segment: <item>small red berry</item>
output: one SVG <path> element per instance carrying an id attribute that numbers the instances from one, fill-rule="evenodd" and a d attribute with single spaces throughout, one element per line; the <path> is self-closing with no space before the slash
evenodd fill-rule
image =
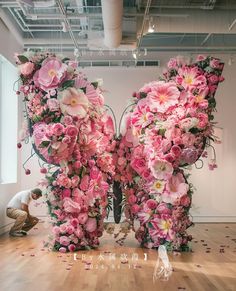
<path id="1" fill-rule="evenodd" d="M 25 172 L 26 175 L 30 175 L 31 173 L 32 172 L 28 169 L 26 169 Z"/>
<path id="2" fill-rule="evenodd" d="M 47 173 L 47 169 L 45 168 L 41 168 L 40 171 L 40 173 L 45 174 Z"/>
<path id="3" fill-rule="evenodd" d="M 19 141 L 19 143 L 17 143 L 17 147 L 19 150 L 22 146 L 22 145 Z"/>
<path id="4" fill-rule="evenodd" d="M 20 95 L 20 91 L 16 91 L 16 95 Z"/>
<path id="5" fill-rule="evenodd" d="M 137 94 L 135 93 L 137 92 L 133 92 L 132 97 L 136 97 Z"/>

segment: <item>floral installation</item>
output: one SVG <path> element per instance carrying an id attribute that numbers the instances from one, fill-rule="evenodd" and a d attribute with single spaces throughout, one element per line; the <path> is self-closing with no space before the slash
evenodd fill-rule
<path id="1" fill-rule="evenodd" d="M 189 250 L 188 242 L 191 238 L 186 231 L 192 223 L 189 213 L 191 206 L 193 186 L 187 182 L 188 175 L 183 171 L 186 167 L 195 163 L 201 157 L 206 157 L 205 146 L 216 139 L 214 135 L 214 114 L 216 103 L 214 96 L 219 82 L 225 80 L 221 75 L 223 68 L 223 63 L 218 59 L 211 57 L 198 56 L 196 63 L 186 64 L 182 58 L 171 59 L 168 63 L 168 68 L 160 79 L 146 84 L 137 92 L 133 94 L 129 112 L 126 116 L 124 132 L 116 146 L 117 148 L 114 158 L 116 162 L 116 171 L 115 180 L 120 182 L 125 197 L 124 208 L 126 216 L 131 221 L 137 240 L 146 248 L 156 248 L 160 245 L 165 245 L 168 249 L 177 250 Z M 216 168 L 215 159 L 209 165 L 210 170 Z"/>
<path id="2" fill-rule="evenodd" d="M 45 174 L 46 200 L 53 225 L 51 240 L 52 249 L 62 252 L 73 251 L 89 247 L 96 247 L 99 243 L 98 239 L 103 233 L 103 222 L 111 202 L 109 193 L 112 177 L 115 173 L 115 167 L 112 155 L 116 143 L 113 138 L 114 134 L 113 121 L 105 107 L 101 88 L 97 82 L 92 83 L 82 74 L 77 71 L 77 63 L 50 53 L 27 53 L 20 55 L 16 55 L 16 62 L 19 68 L 21 84 L 18 94 L 22 93 L 26 109 L 26 117 L 27 121 L 21 134 L 22 141 L 30 135 L 34 150 L 45 163 L 41 169 L 41 173 Z M 26 174 L 30 174 L 30 170 L 26 168 Z M 22 147 L 19 142 L 18 147 Z"/>

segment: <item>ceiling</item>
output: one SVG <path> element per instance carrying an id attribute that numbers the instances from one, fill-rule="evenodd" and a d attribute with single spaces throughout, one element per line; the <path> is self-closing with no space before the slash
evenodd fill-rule
<path id="1" fill-rule="evenodd" d="M 145 56 L 149 51 L 203 52 L 208 51 L 213 52 L 236 53 L 236 0 L 129 0 L 123 0 L 121 15 L 121 39 L 116 47 L 107 47 L 104 43 L 104 36 L 107 30 L 107 22 L 111 24 L 112 20 L 117 18 L 118 10 L 110 11 L 103 7 L 108 0 L 62 0 L 34 1 L 30 0 L 6 1 L 0 1 L 0 17 L 26 49 L 48 49 L 59 51 L 75 52 L 81 55 L 88 55 L 95 51 L 98 58 L 108 54 L 112 57 L 116 51 L 122 51 L 124 56 L 126 52 L 136 52 Z M 118 4 L 122 0 L 115 0 Z"/>

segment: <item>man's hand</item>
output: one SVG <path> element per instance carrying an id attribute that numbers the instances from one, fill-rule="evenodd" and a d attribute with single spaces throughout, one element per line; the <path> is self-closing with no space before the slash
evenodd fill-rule
<path id="1" fill-rule="evenodd" d="M 29 218 L 30 216 L 29 209 L 27 204 L 22 203 L 21 206 L 21 210 L 25 211 L 26 212 L 27 212 Z"/>

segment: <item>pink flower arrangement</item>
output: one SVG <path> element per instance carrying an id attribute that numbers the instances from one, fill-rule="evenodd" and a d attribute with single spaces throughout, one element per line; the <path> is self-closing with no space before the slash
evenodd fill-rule
<path id="1" fill-rule="evenodd" d="M 102 91 L 99 87 L 97 82 L 90 83 L 85 76 L 77 72 L 77 66 L 66 59 L 61 59 L 53 54 L 36 54 L 29 58 L 23 55 L 17 57 L 22 84 L 20 90 L 23 94 L 26 105 L 29 128 L 29 132 L 32 137 L 34 149 L 41 159 L 48 164 L 48 168 L 44 167 L 42 172 L 47 180 L 46 187 L 46 197 L 48 208 L 53 220 L 53 226 L 52 230 L 53 238 L 51 242 L 52 248 L 61 252 L 74 251 L 88 247 L 96 247 L 99 243 L 98 238 L 103 232 L 103 221 L 107 214 L 108 201 L 112 198 L 108 193 L 115 167 L 111 152 L 115 146 L 113 139 L 114 133 L 113 121 L 105 109 Z M 59 169 L 53 173 L 50 164 L 56 165 Z"/>
<path id="2" fill-rule="evenodd" d="M 188 250 L 187 242 L 192 238 L 187 234 L 186 230 L 192 223 L 189 217 L 189 210 L 191 206 L 192 186 L 188 182 L 184 172 L 181 168 L 195 163 L 204 151 L 205 145 L 209 143 L 209 139 L 214 139 L 213 132 L 213 113 L 216 104 L 214 96 L 218 83 L 223 80 L 221 76 L 223 65 L 220 60 L 209 57 L 199 56 L 195 64 L 187 64 L 180 58 L 172 59 L 168 62 L 168 67 L 160 81 L 153 81 L 143 86 L 137 93 L 133 94 L 132 103 L 136 103 L 127 115 L 125 129 L 121 138 L 117 145 L 117 149 L 114 157 L 117 162 L 115 180 L 120 181 L 125 197 L 125 215 L 132 222 L 139 220 L 140 226 L 136 231 L 136 237 L 142 246 L 150 248 L 163 244 L 171 250 Z M 216 167 L 214 158 L 208 165 L 211 170 Z"/>

